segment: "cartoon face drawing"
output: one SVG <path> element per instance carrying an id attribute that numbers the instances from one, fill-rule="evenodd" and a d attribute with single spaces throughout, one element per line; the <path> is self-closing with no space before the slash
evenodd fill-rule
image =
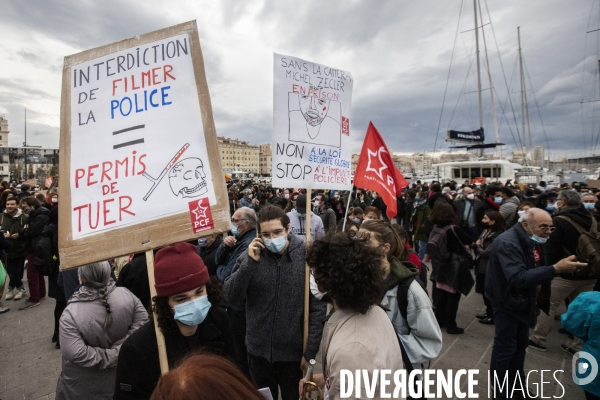
<path id="1" fill-rule="evenodd" d="M 299 100 L 299 106 L 302 113 L 308 124 L 314 127 L 315 126 L 320 125 L 328 113 L 330 102 L 328 99 L 322 99 L 312 96 L 305 94 L 301 94 L 298 96 Z"/>
<path id="2" fill-rule="evenodd" d="M 205 194 L 208 190 L 206 179 L 206 175 L 203 169 L 203 164 L 201 159 L 197 158 L 186 158 L 176 163 L 169 172 L 169 181 L 172 192 L 177 196 L 182 195 L 182 197 L 197 197 Z"/>

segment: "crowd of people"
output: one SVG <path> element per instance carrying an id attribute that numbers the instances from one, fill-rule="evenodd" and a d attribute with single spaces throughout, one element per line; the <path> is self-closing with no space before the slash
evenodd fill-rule
<path id="1" fill-rule="evenodd" d="M 569 307 L 562 317 L 565 353 L 588 352 L 600 360 L 600 345 L 597 332 L 600 309 L 598 273 L 581 255 L 579 239 L 588 232 L 597 232 L 600 215 L 600 192 L 564 185 L 557 187 L 541 182 L 535 187 L 514 184 L 455 182 L 412 183 L 397 199 L 398 214 L 389 220 L 386 206 L 376 192 L 360 188 L 350 191 L 274 188 L 258 180 L 228 182 L 232 229 L 228 235 L 215 234 L 155 250 L 153 279 L 149 279 L 145 252 L 99 262 L 60 272 L 57 240 L 58 190 L 32 197 L 26 184 L 18 190 L 3 182 L 0 246 L 9 277 L 0 312 L 7 312 L 9 302 L 25 299 L 22 310 L 36 306 L 46 294 L 45 275 L 38 272 L 40 237 L 51 237 L 53 265 L 48 277 L 49 295 L 56 299 L 54 340 L 63 353 L 63 368 L 57 384 L 56 398 L 172 399 L 261 399 L 260 389 L 269 390 L 273 398 L 296 400 L 306 388 L 302 373 L 320 352 L 323 372 L 313 376 L 313 382 L 331 399 L 340 398 L 340 370 L 426 370 L 442 349 L 442 329 L 452 336 L 465 333 L 456 321 L 461 298 L 474 290 L 483 297 L 478 322 L 495 327 L 490 370 L 512 384 L 498 389 L 497 397 L 527 396 L 528 387 L 512 387 L 524 375 L 525 348 L 547 351 L 547 337 L 562 301 Z M 155 324 L 164 337 L 170 372 L 162 376 Z M 600 398 L 599 380 L 582 386 L 588 399 Z M 310 296 L 306 304 L 304 295 L 306 265 L 310 268 Z M 305 303 L 309 309 L 308 334 L 304 334 Z M 28 292 L 22 283 L 24 267 L 27 271 Z M 151 297 L 149 282 L 153 281 L 157 296 Z"/>

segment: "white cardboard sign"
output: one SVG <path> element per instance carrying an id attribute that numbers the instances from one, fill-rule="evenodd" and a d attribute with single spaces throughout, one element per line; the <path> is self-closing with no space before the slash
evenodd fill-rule
<path id="1" fill-rule="evenodd" d="M 282 187 L 298 187 L 314 189 L 347 189 L 351 183 L 351 162 L 350 117 L 353 80 L 350 72 L 310 62 L 297 58 L 274 53 L 273 165 L 273 186 Z"/>

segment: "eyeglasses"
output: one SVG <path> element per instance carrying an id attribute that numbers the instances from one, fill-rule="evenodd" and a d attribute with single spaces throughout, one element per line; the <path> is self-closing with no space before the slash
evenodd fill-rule
<path id="1" fill-rule="evenodd" d="M 285 233 L 284 229 L 278 229 L 271 232 L 263 232 L 262 231 L 261 236 L 263 239 L 267 239 L 276 238 L 281 236 Z"/>
<path id="2" fill-rule="evenodd" d="M 554 226 L 550 226 L 546 224 L 541 224 L 543 225 L 539 225 L 538 228 L 543 231 L 547 231 L 554 232 L 556 228 Z"/>
<path id="3" fill-rule="evenodd" d="M 232 223 L 237 224 L 242 221 L 247 221 L 247 219 L 238 219 L 232 218 L 231 221 Z"/>

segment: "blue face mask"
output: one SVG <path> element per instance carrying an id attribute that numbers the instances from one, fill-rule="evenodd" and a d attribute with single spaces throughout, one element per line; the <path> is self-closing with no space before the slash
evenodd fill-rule
<path id="1" fill-rule="evenodd" d="M 360 223 L 360 219 L 359 218 L 355 218 L 354 217 L 353 222 L 357 224 Z"/>
<path id="2" fill-rule="evenodd" d="M 174 319 L 188 326 L 196 326 L 202 323 L 206 317 L 212 304 L 208 301 L 207 294 L 196 299 L 180 304 L 174 306 L 175 314 Z"/>
<path id="3" fill-rule="evenodd" d="M 547 204 L 546 209 L 546 210 L 551 211 L 555 211 L 557 208 L 555 204 Z"/>
<path id="4" fill-rule="evenodd" d="M 421 199 L 418 197 L 419 196 L 415 197 L 415 201 L 417 201 L 417 202 Z"/>
<path id="5" fill-rule="evenodd" d="M 238 237 L 239 236 L 241 232 L 239 231 L 237 226 L 234 224 L 232 224 L 232 228 L 231 231 L 234 237 Z"/>
<path id="6" fill-rule="evenodd" d="M 496 197 L 495 196 L 494 201 L 497 204 L 501 204 L 503 200 L 503 198 L 501 197 Z"/>
<path id="7" fill-rule="evenodd" d="M 584 207 L 589 211 L 593 211 L 595 207 L 595 204 L 593 203 L 584 203 Z"/>
<path id="8" fill-rule="evenodd" d="M 286 237 L 287 236 L 283 235 L 272 239 L 264 239 L 264 243 L 266 248 L 273 253 L 280 253 L 284 248 L 286 244 Z"/>
<path id="9" fill-rule="evenodd" d="M 533 241 L 539 244 L 543 244 L 546 243 L 547 239 L 548 238 L 543 238 L 538 236 L 534 234 L 533 234 L 531 238 Z"/>
<path id="10" fill-rule="evenodd" d="M 208 241 L 207 238 L 199 238 L 198 241 L 198 246 L 202 247 L 206 247 Z"/>

